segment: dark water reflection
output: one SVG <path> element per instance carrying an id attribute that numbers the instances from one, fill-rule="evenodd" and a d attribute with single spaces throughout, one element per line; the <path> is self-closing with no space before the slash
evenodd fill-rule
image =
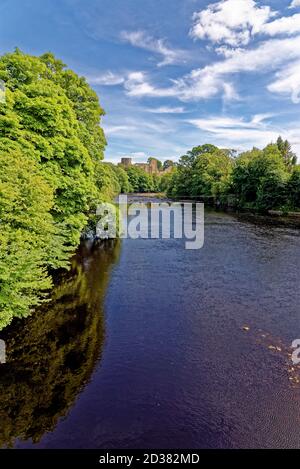
<path id="1" fill-rule="evenodd" d="M 87 384 L 101 353 L 105 336 L 104 329 L 103 302 L 108 283 L 111 266 L 118 260 L 120 242 L 106 242 L 105 245 L 94 246 L 87 243 L 82 245 L 72 263 L 71 271 L 61 276 L 58 285 L 53 292 L 52 301 L 27 320 L 18 322 L 1 333 L 1 338 L 6 341 L 7 363 L 0 366 L 0 446 L 11 446 L 16 438 L 32 441 L 37 444 L 45 433 L 54 430 L 60 417 L 65 416 L 74 403 L 83 386 Z"/>
<path id="2" fill-rule="evenodd" d="M 9 444 L 16 436 L 15 447 L 118 448 L 179 448 L 300 447 L 300 370 L 292 366 L 289 354 L 292 340 L 300 337 L 300 300 L 299 277 L 300 243 L 299 231 L 244 222 L 230 215 L 207 212 L 204 248 L 198 251 L 185 251 L 183 240 L 123 240 L 118 264 L 118 246 L 91 255 L 83 253 L 73 276 L 58 287 L 52 306 L 43 315 L 35 316 L 8 333 L 9 361 L 0 378 L 2 444 Z"/>

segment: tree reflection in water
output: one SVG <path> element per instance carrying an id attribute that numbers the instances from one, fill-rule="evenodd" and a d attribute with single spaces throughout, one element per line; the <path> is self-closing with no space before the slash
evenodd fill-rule
<path id="1" fill-rule="evenodd" d="M 82 245 L 73 260 L 71 270 L 60 275 L 60 280 L 51 295 L 51 301 L 42 307 L 29 318 L 17 321 L 1 332 L 1 338 L 6 341 L 6 364 L 0 365 L 0 446 L 11 446 L 16 438 L 38 442 L 45 432 L 52 431 L 61 417 L 66 415 L 81 390 L 88 381 L 101 354 L 105 335 L 104 324 L 104 299 L 110 275 L 111 268 L 118 260 L 120 248 L 120 241 L 107 241 L 97 245 L 88 242 Z"/>

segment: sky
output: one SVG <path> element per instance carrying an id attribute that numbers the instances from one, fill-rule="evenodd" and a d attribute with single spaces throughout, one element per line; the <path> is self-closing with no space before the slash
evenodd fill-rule
<path id="1" fill-rule="evenodd" d="M 177 159 L 194 146 L 209 143 L 239 151 L 255 146 L 261 148 L 281 135 L 292 143 L 294 150 L 300 154 L 300 0 L 224 0 L 216 3 L 202 0 L 0 0 L 0 53 L 11 52 L 16 46 L 28 54 L 40 55 L 49 50 L 79 74 L 85 77 L 98 94 L 105 113 L 102 123 L 108 143 L 105 154 L 107 160 L 117 162 L 121 157 L 130 156 L 137 162 L 145 161 L 150 155 L 162 160 Z"/>

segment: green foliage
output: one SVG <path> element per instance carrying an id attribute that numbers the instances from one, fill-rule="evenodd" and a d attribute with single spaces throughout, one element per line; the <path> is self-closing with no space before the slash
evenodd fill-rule
<path id="1" fill-rule="evenodd" d="M 46 266 L 59 267 L 64 266 L 64 249 L 58 249 L 53 241 L 55 237 L 59 241 L 59 234 L 50 212 L 54 203 L 52 189 L 43 176 L 39 167 L 35 160 L 23 154 L 16 144 L 6 145 L 0 142 L 0 218 L 1 222 L 0 245 L 0 328 L 9 323 L 14 316 L 20 317 L 28 315 L 30 308 L 40 303 L 41 299 L 40 293 L 51 287 L 51 281 L 47 275 Z"/>
<path id="2" fill-rule="evenodd" d="M 185 155 L 181 157 L 177 166 L 177 170 L 174 174 L 168 190 L 169 195 L 186 196 L 194 197 L 203 196 L 214 196 L 220 194 L 225 188 L 229 181 L 232 165 L 232 160 L 225 151 L 219 149 L 213 145 L 206 145 L 195 147 Z"/>
<path id="3" fill-rule="evenodd" d="M 292 168 L 296 163 L 297 162 L 297 158 L 296 154 L 292 152 L 290 143 L 286 140 L 284 142 L 280 135 L 277 140 L 277 146 L 280 153 L 283 159 L 285 164 L 288 168 Z"/>
<path id="4" fill-rule="evenodd" d="M 160 177 L 159 184 L 159 191 L 167 193 L 169 190 L 169 188 L 171 184 L 176 170 L 175 167 L 171 171 L 161 175 Z"/>
<path id="5" fill-rule="evenodd" d="M 118 166 L 112 165 L 112 168 L 117 176 L 118 181 L 120 186 L 120 192 L 123 193 L 127 193 L 132 192 L 132 188 L 131 188 L 127 172 L 120 166 Z"/>
<path id="6" fill-rule="evenodd" d="M 126 169 L 126 170 L 128 177 L 130 186 L 131 186 L 133 192 L 139 192 L 143 193 L 155 191 L 153 177 L 144 171 L 140 168 L 135 166 L 131 166 Z"/>
<path id="7" fill-rule="evenodd" d="M 113 199 L 117 194 L 121 192 L 121 185 L 120 185 L 117 173 L 114 169 L 113 165 L 109 163 L 97 162 L 95 169 L 95 173 L 96 183 L 98 187 L 101 191 L 102 201 L 109 201 Z"/>
<path id="8" fill-rule="evenodd" d="M 219 149 L 212 145 L 205 145 L 196 147 L 181 157 L 177 166 L 170 179 L 161 183 L 163 188 L 167 187 L 167 194 L 172 197 L 181 197 L 185 196 L 192 197 L 210 197 L 222 202 L 232 195 L 239 208 L 249 208 L 259 211 L 265 211 L 272 209 L 300 208 L 300 167 L 295 165 L 296 156 L 291 150 L 290 144 L 279 138 L 276 144 L 271 144 L 262 150 L 254 148 L 250 151 L 243 153 L 233 159 L 234 152 L 230 150 Z"/>
<path id="9" fill-rule="evenodd" d="M 287 192 L 289 196 L 290 202 L 292 207 L 296 208 L 300 208 L 300 165 L 296 165 L 295 167 L 294 165 L 293 171 L 289 180 L 287 188 Z"/>
<path id="10" fill-rule="evenodd" d="M 234 167 L 232 175 L 232 186 L 233 192 L 237 195 L 240 207 L 250 207 L 259 210 L 266 210 L 283 206 L 287 203 L 287 194 L 286 187 L 288 179 L 288 175 L 287 170 L 281 155 L 276 145 L 268 145 L 263 151 L 254 149 L 239 156 Z"/>
<path id="11" fill-rule="evenodd" d="M 105 137 L 99 124 L 103 112 L 96 95 L 83 78 L 79 77 L 48 52 L 41 57 L 34 57 L 17 51 L 0 57 L 0 78 L 4 81 L 6 89 L 6 101 L 0 104 L 0 212 L 1 232 L 0 261 L 0 327 L 10 322 L 13 316 L 23 316 L 29 314 L 30 308 L 40 302 L 44 291 L 52 285 L 47 272 L 49 267 L 54 268 L 66 266 L 70 251 L 76 247 L 89 216 L 98 201 L 111 196 L 121 189 L 114 171 L 110 169 L 110 185 L 106 182 L 102 161 L 105 144 Z"/>
<path id="12" fill-rule="evenodd" d="M 163 164 L 163 168 L 161 169 L 165 170 L 169 168 L 174 166 L 174 162 L 173 161 L 168 159 L 169 160 L 165 160 Z"/>

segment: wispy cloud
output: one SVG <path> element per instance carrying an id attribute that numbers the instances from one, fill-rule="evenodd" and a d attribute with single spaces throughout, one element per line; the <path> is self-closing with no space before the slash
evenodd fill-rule
<path id="1" fill-rule="evenodd" d="M 272 114 L 265 113 L 267 114 L 260 114 L 254 115 L 251 119 L 247 121 L 243 118 L 229 117 L 211 116 L 207 118 L 195 119 L 190 119 L 186 121 L 200 129 L 213 133 L 217 133 L 221 131 L 232 129 L 236 130 L 237 129 L 262 130 L 266 130 L 267 125 L 266 120 L 272 117 Z"/>
<path id="2" fill-rule="evenodd" d="M 243 72 L 253 72 L 260 73 L 280 71 L 288 65 L 300 59 L 300 35 L 292 38 L 276 39 L 271 39 L 261 43 L 256 47 L 249 49 L 240 49 L 232 50 L 224 60 L 215 62 L 201 69 L 194 70 L 189 74 L 177 81 L 177 87 L 180 92 L 180 96 L 182 100 L 198 99 L 204 96 L 213 96 L 224 90 L 224 78 Z M 297 90 L 297 81 L 294 75 L 295 86 L 292 96 L 292 100 Z M 270 84 L 269 91 L 278 92 Z M 292 68 L 291 74 L 294 72 Z"/>
<path id="3" fill-rule="evenodd" d="M 231 79 L 238 73 L 261 73 L 272 72 L 274 78 L 270 80 L 268 88 L 270 92 L 290 95 L 293 101 L 297 102 L 300 89 L 298 64 L 300 60 L 300 35 L 291 38 L 273 39 L 259 43 L 257 47 L 249 49 L 236 49 L 227 54 L 224 60 L 217 61 L 202 68 L 193 70 L 185 76 L 176 80 L 172 80 L 170 86 L 164 87 L 156 87 L 150 83 L 147 77 L 144 73 L 133 74 L 125 81 L 124 85 L 128 95 L 140 97 L 146 96 L 157 97 L 176 97 L 182 101 L 195 101 L 212 97 L 221 93 L 226 99 L 234 99 L 238 97 Z"/>
<path id="4" fill-rule="evenodd" d="M 155 108 L 149 108 L 147 110 L 146 108 L 147 112 L 158 114 L 181 114 L 187 112 L 185 108 L 183 107 L 176 107 L 163 106 Z"/>
<path id="5" fill-rule="evenodd" d="M 300 150 L 300 140 L 299 136 L 300 124 L 294 123 L 284 128 L 282 125 L 278 126 L 273 123 L 271 118 L 275 116 L 271 114 L 256 114 L 249 121 L 243 118 L 231 117 L 226 116 L 222 117 L 216 115 L 205 118 L 187 120 L 187 122 L 194 126 L 205 134 L 208 141 L 210 140 L 210 134 L 213 141 L 222 146 L 232 147 L 233 146 L 238 150 L 248 149 L 252 146 L 263 147 L 272 141 L 275 142 L 280 133 L 283 135 L 294 145 L 295 150 Z"/>
<path id="6" fill-rule="evenodd" d="M 110 71 L 108 71 L 104 73 L 99 75 L 93 76 L 88 76 L 87 79 L 90 84 L 93 85 L 113 86 L 123 84 L 125 80 L 124 76 L 119 74 L 114 73 Z"/>
<path id="7" fill-rule="evenodd" d="M 296 104 L 300 103 L 300 60 L 293 63 L 284 68 L 276 74 L 276 80 L 268 86 L 268 91 L 275 93 L 288 96 L 291 96 L 292 101 Z"/>
<path id="8" fill-rule="evenodd" d="M 131 44 L 132 46 L 147 50 L 156 54 L 161 55 L 163 59 L 159 62 L 157 64 L 158 67 L 169 65 L 181 62 L 185 60 L 185 53 L 181 50 L 177 49 L 173 49 L 167 45 L 165 39 L 158 39 L 151 36 L 145 32 L 140 30 L 131 32 L 127 31 L 123 31 L 121 34 L 121 39 Z"/>
<path id="9" fill-rule="evenodd" d="M 106 135 L 118 134 L 122 134 L 134 131 L 135 129 L 136 131 L 136 127 L 132 125 L 104 125 L 104 131 Z"/>

